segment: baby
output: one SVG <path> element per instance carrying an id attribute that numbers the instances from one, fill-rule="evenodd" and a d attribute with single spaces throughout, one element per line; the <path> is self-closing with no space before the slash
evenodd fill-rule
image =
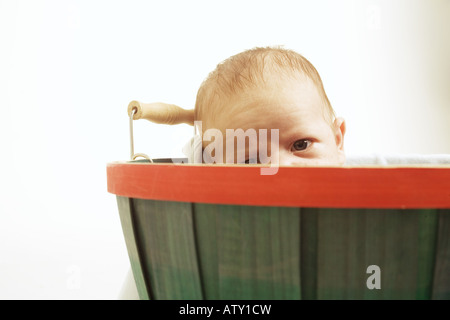
<path id="1" fill-rule="evenodd" d="M 281 165 L 319 165 L 330 166 L 343 165 L 345 161 L 344 145 L 345 123 L 344 119 L 336 117 L 325 92 L 320 76 L 312 64 L 301 55 L 291 50 L 271 47 L 248 50 L 233 56 L 218 65 L 202 84 L 198 91 L 194 114 L 194 119 L 200 143 L 186 151 L 192 159 L 192 153 L 200 154 L 204 163 L 274 163 Z M 244 143 L 247 136 L 249 143 Z"/>

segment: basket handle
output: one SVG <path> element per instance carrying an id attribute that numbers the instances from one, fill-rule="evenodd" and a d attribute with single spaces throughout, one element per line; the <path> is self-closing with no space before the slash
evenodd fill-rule
<path id="1" fill-rule="evenodd" d="M 134 100 L 129 103 L 127 112 L 130 117 L 134 108 L 135 112 L 133 118 L 135 120 L 141 119 L 145 119 L 154 123 L 172 125 L 184 123 L 193 126 L 194 124 L 194 109 L 187 110 L 175 105 L 157 102 L 158 103 L 144 103 Z"/>
<path id="2" fill-rule="evenodd" d="M 154 162 L 148 155 L 141 153 L 134 154 L 133 120 L 145 119 L 154 123 L 172 125 L 184 123 L 193 126 L 194 124 L 194 110 L 189 110 L 183 109 L 175 105 L 163 103 L 144 103 L 134 100 L 129 103 L 127 110 L 129 118 L 130 134 L 130 156 L 131 160 L 135 160 L 138 157 L 142 157 L 152 162 Z"/>

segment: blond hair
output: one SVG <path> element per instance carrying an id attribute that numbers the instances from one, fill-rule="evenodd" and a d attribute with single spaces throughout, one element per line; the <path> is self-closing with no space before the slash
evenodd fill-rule
<path id="1" fill-rule="evenodd" d="M 240 92 L 246 89 L 254 87 L 264 81 L 264 71 L 266 66 L 279 74 L 289 76 L 294 76 L 300 74 L 311 80 L 318 90 L 323 102 L 325 118 L 331 122 L 335 119 L 335 114 L 326 94 L 319 74 L 313 65 L 305 58 L 300 54 L 292 50 L 286 49 L 279 47 L 257 47 L 232 56 L 219 64 L 218 64 L 215 70 L 211 72 L 203 82 L 198 90 L 195 107 L 195 120 L 204 120 L 205 116 L 215 118 L 220 111 L 216 109 L 221 106 L 220 101 L 229 96 Z"/>

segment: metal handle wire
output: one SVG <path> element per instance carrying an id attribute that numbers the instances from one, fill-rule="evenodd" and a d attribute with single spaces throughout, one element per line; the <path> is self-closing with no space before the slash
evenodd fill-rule
<path id="1" fill-rule="evenodd" d="M 135 160 L 138 157 L 142 157 L 148 160 L 152 163 L 153 163 L 153 160 L 147 155 L 143 153 L 134 153 L 134 146 L 133 127 L 134 114 L 137 112 L 137 108 L 133 108 L 130 114 L 129 124 L 130 132 L 130 156 L 131 160 Z"/>

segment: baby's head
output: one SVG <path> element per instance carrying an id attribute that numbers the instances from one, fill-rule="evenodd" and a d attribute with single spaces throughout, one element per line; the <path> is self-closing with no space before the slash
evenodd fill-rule
<path id="1" fill-rule="evenodd" d="M 341 118 L 337 118 L 325 93 L 320 76 L 312 64 L 302 56 L 294 51 L 278 48 L 257 48 L 237 54 L 220 63 L 202 84 L 198 92 L 195 108 L 195 121 L 202 121 L 202 131 L 215 128 L 223 134 L 223 148 L 227 143 L 226 129 L 242 129 L 241 133 L 253 128 L 257 133 L 261 129 L 266 129 L 268 138 L 259 136 L 256 148 L 265 146 L 272 157 L 277 156 L 279 165 L 342 165 L 345 161 L 343 142 L 345 131 L 345 121 Z M 245 162 L 264 162 L 254 156 L 259 153 L 246 143 L 245 150 Z M 271 135 L 272 129 L 278 129 L 279 139 L 278 145 L 275 149 Z M 234 149 L 234 159 L 227 159 L 224 151 L 224 162 L 243 162 L 236 158 L 239 150 Z M 203 140 L 203 148 L 207 147 L 208 141 Z M 236 137 L 230 136 L 233 141 Z"/>

